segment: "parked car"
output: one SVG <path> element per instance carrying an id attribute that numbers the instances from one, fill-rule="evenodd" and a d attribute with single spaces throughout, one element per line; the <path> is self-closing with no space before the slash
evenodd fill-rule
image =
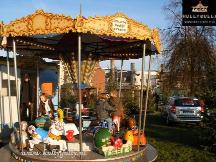
<path id="1" fill-rule="evenodd" d="M 166 103 L 162 109 L 161 114 L 161 115 L 165 120 L 167 124 L 169 124 L 175 122 L 199 123 L 203 119 L 204 109 L 204 105 L 202 104 L 200 104 L 200 102 L 197 98 L 189 97 L 170 97 L 167 103 L 167 105 Z"/>

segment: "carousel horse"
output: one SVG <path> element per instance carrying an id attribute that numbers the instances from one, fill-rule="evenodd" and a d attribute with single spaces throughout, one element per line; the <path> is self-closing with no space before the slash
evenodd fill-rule
<path id="1" fill-rule="evenodd" d="M 19 140 L 18 141 L 19 137 L 18 135 L 19 133 L 17 129 L 18 128 L 14 128 L 13 132 L 11 134 L 11 139 L 10 140 L 12 144 L 17 144 Z"/>
<path id="2" fill-rule="evenodd" d="M 134 117 L 130 117 L 128 120 L 128 127 L 130 130 L 134 130 L 138 129 L 136 125 L 136 121 Z"/>
<path id="3" fill-rule="evenodd" d="M 45 115 L 40 117 L 39 116 L 36 120 L 35 118 L 35 123 L 37 127 L 42 127 L 40 128 L 47 129 L 48 130 L 51 124 L 51 120 L 49 116 Z"/>
<path id="4" fill-rule="evenodd" d="M 69 132 L 73 131 L 73 136 L 79 134 L 79 132 L 75 124 L 73 123 L 66 123 L 65 122 L 64 127 L 63 135 L 67 136 Z"/>
<path id="5" fill-rule="evenodd" d="M 58 116 L 55 117 L 55 120 L 51 125 L 49 129 L 48 136 L 44 142 L 45 143 L 47 143 L 49 145 L 59 145 L 60 149 L 60 151 L 66 151 L 67 149 L 66 141 L 61 139 L 61 135 L 63 135 L 64 128 L 65 124 L 63 121 L 63 114 L 61 109 L 59 110 L 58 108 L 57 113 L 58 111 Z"/>
<path id="6" fill-rule="evenodd" d="M 146 145 L 147 142 L 146 137 L 144 133 L 144 132 L 141 131 L 140 134 L 140 139 L 139 137 L 138 139 L 139 135 L 138 129 L 134 131 L 133 132 L 134 140 L 133 141 L 133 145 L 138 145 L 138 140 L 141 146 L 142 145 Z"/>
<path id="7" fill-rule="evenodd" d="M 58 116 L 58 120 L 61 122 L 63 122 L 64 116 L 64 111 L 60 108 L 58 108 L 57 111 Z"/>
<path id="8" fill-rule="evenodd" d="M 128 130 L 125 134 L 123 139 L 127 142 L 125 143 L 132 144 L 134 140 L 133 132 L 130 130 Z"/>
<path id="9" fill-rule="evenodd" d="M 99 124 L 99 127 L 96 127 L 96 130 L 95 128 L 93 134 L 95 134 L 96 133 L 98 129 L 103 128 L 109 128 L 108 125 L 108 121 L 104 120 L 105 121 L 101 121 Z M 113 134 L 115 134 L 115 124 L 113 121 L 111 129 L 108 130 Z"/>
<path id="10" fill-rule="evenodd" d="M 96 127 L 95 125 L 88 128 L 87 132 L 90 133 L 92 133 L 94 136 L 100 128 L 109 128 L 108 125 L 108 121 L 104 120 L 102 121 L 101 121 L 98 123 L 97 123 Z M 115 134 L 116 126 L 115 128 L 115 124 L 116 123 L 112 122 L 112 126 L 111 129 L 108 130 L 112 133 L 110 134 Z"/>
<path id="11" fill-rule="evenodd" d="M 145 145 L 147 142 L 144 132 L 140 131 L 140 140 L 139 137 L 139 133 L 137 125 L 136 127 L 136 122 L 135 118 L 131 117 L 128 119 L 128 125 L 129 129 L 133 134 L 133 145 L 138 145 L 138 140 L 140 143 L 140 145 Z"/>
<path id="12" fill-rule="evenodd" d="M 32 125 L 31 124 L 28 128 L 28 133 L 31 135 L 32 139 L 33 140 L 29 140 L 30 147 L 29 150 L 32 151 L 34 147 L 35 144 L 40 144 L 38 143 L 43 142 L 43 139 L 41 135 L 37 132 L 35 127 Z"/>
<path id="13" fill-rule="evenodd" d="M 102 128 L 108 128 L 108 123 L 105 119 L 103 122 L 102 120 L 99 124 L 99 127 Z"/>
<path id="14" fill-rule="evenodd" d="M 73 123 L 64 123 L 64 129 L 63 134 L 66 136 L 69 134 L 67 133 L 73 130 L 73 135 L 75 135 L 79 134 L 79 132 L 75 124 Z M 57 111 L 58 116 L 58 120 L 61 122 L 63 122 L 64 116 L 64 111 L 62 109 L 58 108 Z"/>
<path id="15" fill-rule="evenodd" d="M 27 129 L 28 124 L 27 123 L 26 121 L 22 121 L 20 125 L 21 127 L 21 140 L 20 147 L 22 148 L 26 148 L 27 146 L 27 141 L 25 140 L 28 140 L 28 136 L 26 131 Z"/>

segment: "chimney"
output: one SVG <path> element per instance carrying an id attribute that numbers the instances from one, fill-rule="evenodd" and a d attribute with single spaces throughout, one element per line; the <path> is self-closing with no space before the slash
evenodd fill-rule
<path id="1" fill-rule="evenodd" d="M 110 65 L 111 73 L 113 76 L 114 78 L 115 74 L 115 60 L 110 60 Z"/>
<path id="2" fill-rule="evenodd" d="M 134 86 L 135 82 L 135 71 L 136 73 L 135 68 L 135 63 L 131 63 L 131 85 Z"/>
<path id="3" fill-rule="evenodd" d="M 115 78 L 115 60 L 110 60 L 110 65 L 111 69 L 110 73 L 111 71 L 111 77 L 113 80 L 114 82 Z"/>

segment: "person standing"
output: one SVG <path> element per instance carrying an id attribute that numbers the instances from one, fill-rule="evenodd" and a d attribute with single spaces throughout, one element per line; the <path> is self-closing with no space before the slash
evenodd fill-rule
<path id="1" fill-rule="evenodd" d="M 21 87 L 21 120 L 24 121 L 29 121 L 33 120 L 33 110 L 32 97 L 33 89 L 30 82 L 30 76 L 27 72 L 24 76 L 24 80 Z"/>

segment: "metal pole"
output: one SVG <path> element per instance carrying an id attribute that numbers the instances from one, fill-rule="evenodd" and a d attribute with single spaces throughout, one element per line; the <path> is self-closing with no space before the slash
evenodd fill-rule
<path id="1" fill-rule="evenodd" d="M 81 36 L 79 33 L 78 38 L 78 84 L 79 88 L 78 86 L 79 96 L 79 136 L 80 152 L 80 159 L 82 159 L 81 152 L 83 151 L 82 142 L 82 121 L 81 106 Z M 80 16 L 82 16 L 82 6 L 80 3 Z"/>
<path id="2" fill-rule="evenodd" d="M 121 98 L 121 94 L 122 84 L 122 74 L 123 64 L 123 60 L 121 60 L 121 67 L 120 78 L 119 91 L 119 98 Z"/>
<path id="3" fill-rule="evenodd" d="M 10 77 L 10 67 L 9 56 L 9 52 L 7 48 L 7 70 L 8 84 L 8 90 L 9 102 L 9 106 L 10 120 L 10 127 L 12 127 L 13 123 L 12 112 L 11 97 L 11 92 Z"/>
<path id="4" fill-rule="evenodd" d="M 81 36 L 79 33 L 78 40 L 78 83 L 79 99 L 79 136 L 80 148 L 80 152 L 84 151 L 83 150 L 82 145 L 82 121 L 81 106 L 81 101 L 82 103 L 81 98 Z M 80 153 L 80 157 L 81 159 L 81 155 Z"/>
<path id="5" fill-rule="evenodd" d="M 111 72 L 110 70 L 111 74 L 111 83 L 112 85 L 115 81 L 115 60 L 110 60 Z"/>
<path id="6" fill-rule="evenodd" d="M 22 131 L 21 128 L 21 120 L 19 106 L 19 93 L 18 80 L 17 71 L 17 67 L 16 52 L 16 43 L 14 39 L 13 40 L 13 48 L 14 62 L 15 79 L 16 83 L 15 81 L 16 89 L 17 103 L 18 120 L 19 122 L 19 131 L 20 139 L 20 143 L 22 143 L 21 132 Z M 21 146 L 21 150 L 23 153 L 23 149 Z"/>
<path id="7" fill-rule="evenodd" d="M 58 85 L 58 105 L 60 105 L 61 95 L 61 86 L 62 72 L 62 68 L 63 64 L 62 66 L 62 60 L 60 60 L 59 65 L 59 72 Z"/>
<path id="8" fill-rule="evenodd" d="M 1 66 L 0 67 L 0 111 L 1 111 L 0 115 L 1 121 L 0 120 L 1 124 L 1 131 L 2 133 L 4 122 L 5 124 L 4 119 L 4 110 L 2 104 L 3 106 L 2 102 L 3 98 L 2 100 L 2 79 L 3 81 L 2 77 L 2 73 Z"/>
<path id="9" fill-rule="evenodd" d="M 38 118 L 39 113 L 38 115 L 39 103 L 39 56 L 37 59 L 37 79 L 36 92 L 37 97 L 36 100 L 37 112 L 36 113 Z"/>
<path id="10" fill-rule="evenodd" d="M 143 47 L 143 53 L 142 62 L 142 66 L 141 81 L 141 91 L 140 100 L 140 104 L 139 119 L 138 138 L 138 152 L 140 149 L 140 137 L 141 127 L 142 113 L 143 97 L 143 93 L 144 79 L 144 75 L 145 59 L 146 45 L 144 42 Z"/>
<path id="11" fill-rule="evenodd" d="M 146 94 L 145 105 L 144 119 L 143 124 L 143 133 L 145 131 L 146 121 L 146 115 L 148 103 L 149 91 L 150 76 L 151 64 L 151 60 L 152 58 L 150 54 L 149 61 L 148 73 L 147 86 Z"/>

